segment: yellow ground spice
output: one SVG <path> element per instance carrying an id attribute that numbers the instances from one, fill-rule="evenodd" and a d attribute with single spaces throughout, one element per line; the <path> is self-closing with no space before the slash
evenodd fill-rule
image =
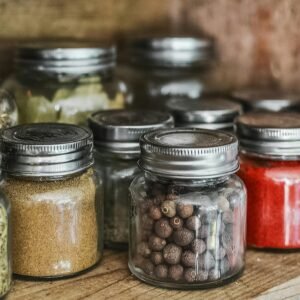
<path id="1" fill-rule="evenodd" d="M 14 273 L 27 276 L 52 277 L 71 275 L 84 270 L 94 265 L 100 258 L 99 236 L 97 211 L 96 190 L 92 168 L 82 174 L 68 179 L 53 181 L 32 181 L 14 178 L 8 178 L 4 184 L 4 191 L 11 202 L 12 210 L 12 236 L 13 269 Z"/>

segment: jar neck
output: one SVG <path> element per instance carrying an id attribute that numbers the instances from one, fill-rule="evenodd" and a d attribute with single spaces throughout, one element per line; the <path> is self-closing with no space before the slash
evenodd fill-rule
<path id="1" fill-rule="evenodd" d="M 123 152 L 116 153 L 112 151 L 95 146 L 95 156 L 101 159 L 108 160 L 115 160 L 132 161 L 137 162 L 140 156 L 140 153 L 130 153 L 126 152 L 122 153 Z"/>

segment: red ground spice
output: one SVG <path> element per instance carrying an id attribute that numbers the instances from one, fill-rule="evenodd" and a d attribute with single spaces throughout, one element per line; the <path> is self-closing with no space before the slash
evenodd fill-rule
<path id="1" fill-rule="evenodd" d="M 287 249 L 300 248 L 300 161 L 280 161 L 263 159 L 242 154 L 241 157 L 241 166 L 239 175 L 243 180 L 247 188 L 248 197 L 247 206 L 247 244 L 254 247 Z"/>

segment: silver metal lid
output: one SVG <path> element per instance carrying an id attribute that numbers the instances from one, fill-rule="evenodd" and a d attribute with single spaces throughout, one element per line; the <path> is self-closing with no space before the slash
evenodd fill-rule
<path id="1" fill-rule="evenodd" d="M 31 177 L 56 177 L 74 174 L 82 171 L 90 167 L 93 163 L 92 149 L 93 147 L 93 136 L 90 130 L 86 128 L 68 124 L 43 123 L 39 124 L 35 124 L 21 125 L 10 128 L 3 131 L 1 142 L 2 162 L 2 170 L 14 176 Z"/>
<path id="2" fill-rule="evenodd" d="M 253 112 L 240 116 L 237 120 L 237 133 L 240 140 L 241 149 L 250 152 L 266 155 L 285 157 L 300 156 L 300 114 L 296 113 L 278 112 Z"/>
<path id="3" fill-rule="evenodd" d="M 296 108 L 300 109 L 300 93 L 299 95 L 291 93 L 284 92 L 279 90 L 263 89 L 245 89 L 241 90 L 238 90 L 232 93 L 232 98 L 242 104 L 245 111 L 253 111 L 251 110 L 266 111 L 276 112 L 283 111 L 291 111 Z"/>
<path id="4" fill-rule="evenodd" d="M 213 40 L 208 38 L 186 37 L 158 37 L 154 38 L 148 37 L 138 38 L 131 42 L 129 48 L 130 58 L 133 63 L 154 67 L 171 68 L 175 67 L 179 68 L 192 67 L 197 67 L 205 65 L 211 62 L 214 57 L 214 47 Z"/>
<path id="5" fill-rule="evenodd" d="M 236 172 L 239 168 L 238 155 L 238 142 L 236 136 L 232 134 L 219 131 L 214 131 L 202 129 L 175 128 L 171 129 L 161 130 L 144 134 L 141 138 L 141 158 L 138 165 L 144 170 L 163 177 L 182 179 L 213 178 L 228 175 Z"/>
<path id="6" fill-rule="evenodd" d="M 174 122 L 173 117 L 169 114 L 164 112 L 141 110 L 108 110 L 94 113 L 89 119 L 89 126 L 93 132 L 96 146 L 104 150 L 115 153 L 138 154 L 140 153 L 139 140 L 141 135 L 149 131 L 161 128 L 170 128 L 174 126 Z"/>
<path id="7" fill-rule="evenodd" d="M 17 50 L 16 55 L 16 63 L 18 67 L 27 68 L 31 70 L 56 74 L 87 74 L 110 70 L 115 67 L 116 55 L 116 48 L 113 46 L 89 44 L 87 43 L 55 43 L 47 42 L 45 43 L 35 43 L 20 45 Z"/>
<path id="8" fill-rule="evenodd" d="M 184 98 L 177 98 L 168 100 L 166 105 L 168 110 L 172 113 L 175 119 L 176 125 L 185 126 L 193 126 L 193 128 L 196 124 L 198 128 L 203 128 L 214 129 L 233 127 L 234 119 L 241 113 L 242 109 L 240 105 L 231 101 L 225 100 L 227 99 L 217 98 L 190 99 Z"/>

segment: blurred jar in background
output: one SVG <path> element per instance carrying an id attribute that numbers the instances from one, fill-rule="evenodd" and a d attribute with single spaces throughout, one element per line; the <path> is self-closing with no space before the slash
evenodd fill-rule
<path id="1" fill-rule="evenodd" d="M 256 88 L 248 88 L 234 91 L 231 96 L 232 96 L 232 100 L 237 102 L 242 105 L 245 112 L 254 111 L 269 111 L 273 112 L 286 111 L 300 111 L 300 94 L 285 92 L 281 90 L 276 89 Z"/>
<path id="2" fill-rule="evenodd" d="M 180 37 L 145 38 L 138 38 L 130 42 L 126 51 L 130 65 L 127 69 L 128 75 L 126 76 L 132 90 L 133 96 L 133 107 L 141 108 L 160 109 L 164 107 L 166 102 L 170 97 L 183 96 L 190 98 L 198 98 L 205 92 L 209 93 L 208 78 L 208 72 L 213 66 L 215 56 L 214 45 L 212 40 L 208 38 Z"/>
<path id="3" fill-rule="evenodd" d="M 175 98 L 169 100 L 166 104 L 167 110 L 171 112 L 175 120 L 176 127 L 182 127 L 199 128 L 215 130 L 224 130 L 234 132 L 234 120 L 242 111 L 242 107 L 237 103 L 218 97 L 207 97 L 209 98 L 197 99 Z"/>
<path id="4" fill-rule="evenodd" d="M 13 126 L 17 124 L 18 116 L 18 112 L 15 100 L 13 96 L 10 93 L 3 89 L 0 89 L 0 131 L 6 128 Z"/>
<path id="5" fill-rule="evenodd" d="M 125 107 L 127 99 L 127 89 L 125 84 L 119 80 L 115 78 L 114 73 L 116 58 L 116 49 L 112 46 L 102 46 L 89 44 L 69 43 L 57 44 L 51 43 L 34 43 L 20 46 L 16 51 L 15 64 L 15 73 L 2 84 L 15 95 L 19 112 L 19 123 L 51 122 L 58 122 L 78 124 L 85 124 L 88 115 L 94 111 L 110 109 L 119 109 Z"/>

